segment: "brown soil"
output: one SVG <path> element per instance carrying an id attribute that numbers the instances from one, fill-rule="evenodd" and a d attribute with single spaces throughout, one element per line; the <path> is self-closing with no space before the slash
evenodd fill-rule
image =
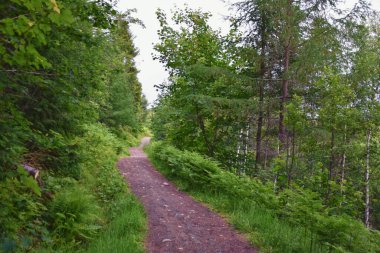
<path id="1" fill-rule="evenodd" d="M 185 193 L 178 191 L 176 187 L 155 170 L 142 149 L 145 144 L 149 143 L 149 138 L 144 138 L 141 145 L 137 148 L 130 148 L 131 157 L 120 159 L 118 166 L 125 177 L 131 188 L 143 204 L 147 214 L 149 223 L 148 234 L 146 245 L 147 251 L 151 253 L 175 253 L 179 252 L 194 253 L 253 253 L 258 251 L 254 249 L 235 231 L 221 217 L 194 200 Z"/>

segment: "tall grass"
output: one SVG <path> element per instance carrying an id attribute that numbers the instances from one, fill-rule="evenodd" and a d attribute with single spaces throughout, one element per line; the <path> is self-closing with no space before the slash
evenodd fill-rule
<path id="1" fill-rule="evenodd" d="M 145 212 L 142 207 L 131 193 L 119 199 L 117 205 L 120 210 L 105 230 L 105 231 L 101 233 L 97 239 L 90 244 L 86 252 L 91 253 L 107 253 L 111 252 L 118 253 L 140 253 L 145 252 L 143 239 L 146 231 L 146 220 L 144 215 L 141 215 Z"/>
<path id="2" fill-rule="evenodd" d="M 251 202 L 244 202 L 237 198 L 227 197 L 220 192 L 217 193 L 201 191 L 189 191 L 193 196 L 200 201 L 208 204 L 212 209 L 225 215 L 231 224 L 239 231 L 247 235 L 249 240 L 255 247 L 259 247 L 262 252 L 281 252 L 285 253 L 296 252 L 327 252 L 327 247 L 322 245 L 314 240 L 314 235 L 308 230 L 301 226 L 295 226 L 288 223 L 284 220 L 279 219 L 272 211 L 261 207 Z"/>

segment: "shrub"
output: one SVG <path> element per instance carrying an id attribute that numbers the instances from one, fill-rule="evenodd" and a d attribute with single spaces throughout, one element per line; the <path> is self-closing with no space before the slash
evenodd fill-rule
<path id="1" fill-rule="evenodd" d="M 87 170 L 96 171 L 105 166 L 113 166 L 117 158 L 117 150 L 123 147 L 114 134 L 110 132 L 107 127 L 99 123 L 97 124 L 89 124 L 83 126 L 84 134 L 80 137 L 76 138 L 75 142 L 78 147 L 78 153 L 81 158 L 81 168 Z"/>
<path id="2" fill-rule="evenodd" d="M 152 144 L 150 148 L 151 150 L 150 155 L 156 160 L 164 164 L 167 168 L 168 176 L 175 179 L 181 179 L 187 183 L 189 188 L 201 188 L 226 194 L 233 197 L 238 196 L 243 199 L 248 199 L 255 202 L 259 205 L 269 208 L 273 208 L 277 206 L 277 200 L 271 189 L 257 180 L 251 179 L 245 176 L 240 177 L 230 172 L 221 169 L 217 162 L 201 155 L 195 152 L 181 151 L 171 146 L 165 145 L 159 142 L 157 142 Z"/>
<path id="3" fill-rule="evenodd" d="M 99 213 L 100 209 L 96 202 L 94 197 L 83 188 L 78 185 L 76 185 L 69 188 L 66 188 L 58 192 L 54 197 L 48 208 L 52 233 L 55 241 L 59 243 L 84 241 L 92 237 L 100 227 L 97 225 L 99 221 Z"/>
<path id="4" fill-rule="evenodd" d="M 107 208 L 111 206 L 108 205 L 116 198 L 117 193 L 125 193 L 125 183 L 119 172 L 115 166 L 118 156 L 118 152 L 122 147 L 122 146 L 118 139 L 104 126 L 100 124 L 84 125 L 85 132 L 83 136 L 77 139 L 82 160 L 80 165 L 82 169 L 83 175 L 81 182 L 89 189 L 96 194 L 97 199 Z"/>
<path id="5" fill-rule="evenodd" d="M 40 199 L 41 193 L 41 189 L 33 178 L 29 176 L 27 172 L 22 167 L 17 170 L 10 174 L 8 174 L 6 179 L 0 182 L 0 201 L 1 205 L 0 212 L 0 248 L 5 252 L 10 252 L 18 248 L 28 249 L 37 240 L 47 238 L 47 232 L 44 226 L 45 224 L 41 216 L 46 209 Z"/>

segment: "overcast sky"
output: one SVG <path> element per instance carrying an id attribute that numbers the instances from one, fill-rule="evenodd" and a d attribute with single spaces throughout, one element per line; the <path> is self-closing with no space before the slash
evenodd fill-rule
<path id="1" fill-rule="evenodd" d="M 222 31 L 228 31 L 229 23 L 223 18 L 229 15 L 229 8 L 228 2 L 236 2 L 236 0 L 226 0 L 227 4 L 220 0 L 119 0 L 118 8 L 122 11 L 129 9 L 135 9 L 138 11 L 133 15 L 141 20 L 142 20 L 146 27 L 145 29 L 137 25 L 132 25 L 131 30 L 135 37 L 134 42 L 136 46 L 139 50 L 139 54 L 136 59 L 137 68 L 141 71 L 138 75 L 139 80 L 142 84 L 143 92 L 151 105 L 158 95 L 154 86 L 161 83 L 167 79 L 167 74 L 162 66 L 159 62 L 152 59 L 153 45 L 158 42 L 157 30 L 159 29 L 159 24 L 156 18 L 155 12 L 159 7 L 167 13 L 176 6 L 180 7 L 184 7 L 185 4 L 192 8 L 200 8 L 205 11 L 212 13 L 213 16 L 210 21 L 210 25 L 215 29 L 221 29 Z M 370 0 L 370 1 L 375 9 L 380 10 L 380 0 Z M 344 8 L 348 8 L 357 2 L 357 0 L 347 0 Z"/>

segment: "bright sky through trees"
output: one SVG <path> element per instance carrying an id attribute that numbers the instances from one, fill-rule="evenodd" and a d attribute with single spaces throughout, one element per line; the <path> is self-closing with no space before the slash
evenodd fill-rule
<path id="1" fill-rule="evenodd" d="M 228 3 L 237 2 L 237 0 L 231 0 L 223 2 L 222 0 L 167 0 L 163 1 L 151 0 L 133 0 L 129 1 L 121 0 L 118 5 L 119 10 L 124 11 L 128 9 L 136 9 L 137 13 L 133 15 L 142 20 L 146 27 L 145 29 L 137 25 L 132 25 L 131 29 L 135 37 L 135 43 L 141 52 L 136 58 L 137 67 L 140 71 L 138 78 L 142 84 L 143 92 L 147 98 L 150 104 L 152 104 L 158 95 L 154 86 L 163 82 L 167 78 L 167 74 L 162 66 L 159 62 L 152 59 L 153 45 L 158 42 L 157 30 L 160 28 L 155 13 L 159 7 L 167 13 L 176 6 L 181 7 L 187 5 L 192 8 L 200 8 L 213 14 L 213 16 L 210 21 L 213 28 L 221 28 L 222 32 L 227 30 L 229 25 L 225 18 L 230 12 Z M 369 0 L 371 3 L 374 9 L 380 10 L 380 0 Z M 343 6 L 349 8 L 355 4 L 358 0 L 347 0 Z"/>

